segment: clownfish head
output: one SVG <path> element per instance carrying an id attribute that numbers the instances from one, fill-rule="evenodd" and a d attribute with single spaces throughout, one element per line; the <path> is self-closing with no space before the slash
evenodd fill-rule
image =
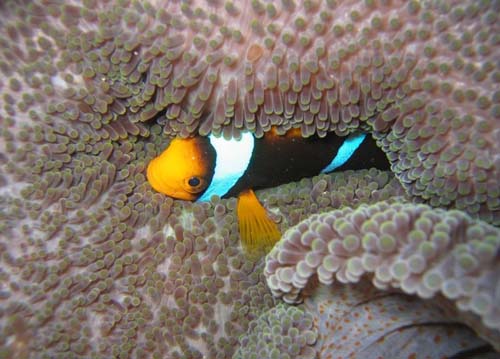
<path id="1" fill-rule="evenodd" d="M 178 138 L 172 140 L 167 148 L 157 157 L 150 162 L 147 169 L 147 180 L 155 190 L 168 196 L 178 199 L 193 201 L 197 199 L 209 185 L 212 177 L 215 164 L 215 155 L 208 142 L 204 137 L 195 137 L 186 139 Z"/>

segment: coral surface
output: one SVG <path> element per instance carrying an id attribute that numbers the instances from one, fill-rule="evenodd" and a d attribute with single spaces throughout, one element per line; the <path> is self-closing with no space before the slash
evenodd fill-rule
<path id="1" fill-rule="evenodd" d="M 380 202 L 425 201 L 432 206 L 457 209 L 495 225 L 500 224 L 499 156 L 497 145 L 500 141 L 499 1 L 284 0 L 280 1 L 164 0 L 67 0 L 0 1 L 0 355 L 7 357 L 89 357 L 218 358 L 231 357 L 240 345 L 249 349 L 255 331 L 274 325 L 262 313 L 287 316 L 295 310 L 282 305 L 278 310 L 262 275 L 263 262 L 254 263 L 241 255 L 233 199 L 197 204 L 173 201 L 154 192 L 145 180 L 145 165 L 167 145 L 170 137 L 215 132 L 231 138 L 246 129 L 260 136 L 274 125 L 280 133 L 297 126 L 304 136 L 347 133 L 360 128 L 371 133 L 388 156 L 394 175 L 373 170 L 322 176 L 258 193 L 283 231 L 316 213 Z M 317 325 L 322 318 L 306 307 L 297 309 Z M 471 300 L 474 315 L 486 312 L 480 301 Z M 461 255 L 469 257 L 471 264 L 477 253 L 465 246 Z M 312 328 L 293 327 L 301 333 Z"/>

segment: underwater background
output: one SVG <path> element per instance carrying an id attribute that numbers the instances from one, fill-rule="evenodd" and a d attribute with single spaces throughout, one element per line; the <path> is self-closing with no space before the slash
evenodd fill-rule
<path id="1" fill-rule="evenodd" d="M 500 119 L 500 1 L 294 0 L 269 1 L 173 0 L 60 0 L 8 1 L 0 2 L 0 358 L 436 358 L 459 354 L 468 358 L 495 358 L 500 347 Z M 274 127 L 281 133 L 299 127 L 304 137 L 334 132 L 342 137 L 358 129 L 371 133 L 391 163 L 391 171 L 361 170 L 319 176 L 256 192 L 283 232 L 283 237 L 266 258 L 248 259 L 241 250 L 233 198 L 197 203 L 173 200 L 152 190 L 145 178 L 146 165 L 167 146 L 172 137 L 215 133 L 231 139 L 246 130 L 260 137 Z"/>

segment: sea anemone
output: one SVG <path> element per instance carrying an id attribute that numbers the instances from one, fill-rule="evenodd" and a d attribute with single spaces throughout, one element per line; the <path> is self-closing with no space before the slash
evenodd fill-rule
<path id="1" fill-rule="evenodd" d="M 475 314 L 476 330 L 496 344 L 500 336 L 500 318 L 496 302 L 499 285 L 498 253 L 500 253 L 500 230 L 481 221 L 475 221 L 462 212 L 455 210 L 449 212 L 424 205 L 406 204 L 402 200 L 391 204 L 382 201 L 370 206 L 362 205 L 355 209 L 347 207 L 311 216 L 286 232 L 281 240 L 266 258 L 265 274 L 269 286 L 274 295 L 290 303 L 300 301 L 299 294 L 315 280 L 328 286 L 335 282 L 346 283 L 358 283 L 362 277 L 369 274 L 373 285 L 380 289 L 397 288 L 403 292 L 423 298 L 433 298 L 439 295 L 456 304 L 458 310 Z M 471 316 L 464 315 L 470 320 Z"/>
<path id="2" fill-rule="evenodd" d="M 284 231 L 315 213 L 366 203 L 409 201 L 460 210 L 497 226 L 500 222 L 499 175 L 500 107 L 498 58 L 499 54 L 498 1 L 279 1 L 139 1 L 133 0 L 5 1 L 0 4 L 0 252 L 1 353 L 7 356 L 72 357 L 231 357 L 251 322 L 275 306 L 262 274 L 262 262 L 249 261 L 239 250 L 233 199 L 197 204 L 173 201 L 153 191 L 145 180 L 145 168 L 173 136 L 214 133 L 237 138 L 244 129 L 260 136 L 274 126 L 280 134 L 293 127 L 301 129 L 303 136 L 346 135 L 359 128 L 372 134 L 390 159 L 393 174 L 370 171 L 324 176 L 260 193 Z M 286 316 L 292 309 L 275 310 Z M 263 321 L 249 327 L 264 328 Z"/>

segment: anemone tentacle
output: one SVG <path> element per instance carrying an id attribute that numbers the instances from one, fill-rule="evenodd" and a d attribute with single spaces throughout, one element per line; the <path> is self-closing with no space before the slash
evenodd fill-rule
<path id="1" fill-rule="evenodd" d="M 465 319 L 492 343 L 500 343 L 500 317 L 498 309 L 499 274 L 500 230 L 479 220 L 474 220 L 462 212 L 455 210 L 450 211 L 438 210 L 422 204 L 416 205 L 402 202 L 388 203 L 383 201 L 372 205 L 362 205 L 355 209 L 349 207 L 313 215 L 288 230 L 267 257 L 264 272 L 268 285 L 275 296 L 281 297 L 287 302 L 292 303 L 303 300 L 299 295 L 316 277 L 320 284 L 329 285 L 335 282 L 345 283 L 358 283 L 362 277 L 369 275 L 374 286 L 380 289 L 396 288 L 405 293 L 425 298 L 441 296 L 456 305 L 456 309 L 468 313 Z"/>
<path id="2" fill-rule="evenodd" d="M 146 166 L 174 136 L 220 134 L 238 138 L 244 129 L 260 136 L 274 125 L 280 133 L 296 126 L 304 135 L 347 134 L 358 128 L 371 132 L 390 159 L 394 174 L 366 171 L 314 178 L 259 194 L 273 211 L 283 230 L 318 212 L 380 201 L 425 201 L 432 206 L 458 209 L 496 225 L 500 224 L 499 159 L 500 126 L 498 1 L 379 1 L 285 0 L 281 1 L 157 0 L 68 0 L 0 1 L 0 292 L 1 352 L 12 356 L 81 357 L 144 356 L 230 357 L 236 349 L 239 335 L 247 330 L 250 322 L 275 305 L 261 276 L 262 266 L 242 259 L 237 242 L 233 200 L 216 201 L 205 206 L 174 202 L 152 191 L 144 177 Z"/>

